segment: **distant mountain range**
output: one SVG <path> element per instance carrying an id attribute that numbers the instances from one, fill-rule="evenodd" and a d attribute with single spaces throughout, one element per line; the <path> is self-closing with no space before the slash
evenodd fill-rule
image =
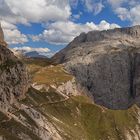
<path id="1" fill-rule="evenodd" d="M 40 52 L 34 51 L 29 51 L 29 52 L 22 50 L 12 50 L 16 56 L 21 57 L 25 57 L 23 56 L 30 58 L 49 58 L 44 54 L 45 55 L 38 53 Z"/>
<path id="2" fill-rule="evenodd" d="M 39 58 L 47 58 L 47 56 L 39 54 L 37 51 L 30 51 L 32 52 L 28 52 L 24 54 L 26 57 L 30 57 Z"/>

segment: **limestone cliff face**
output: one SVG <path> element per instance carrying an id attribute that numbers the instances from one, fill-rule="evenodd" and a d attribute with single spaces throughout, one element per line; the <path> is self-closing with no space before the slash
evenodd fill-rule
<path id="1" fill-rule="evenodd" d="M 53 58 L 57 63 L 64 63 L 65 67 L 74 75 L 76 76 L 78 82 L 86 93 L 93 98 L 96 103 L 112 109 L 126 109 L 135 103 L 140 104 L 140 74 L 139 70 L 140 64 L 140 26 L 134 26 L 136 27 L 118 29 L 103 31 L 93 31 L 86 34 L 84 33 L 77 37 L 64 49 L 60 52 L 56 54 Z"/>
<path id="2" fill-rule="evenodd" d="M 24 97 L 26 92 L 27 92 L 28 88 L 28 75 L 25 67 L 14 55 L 7 47 L 6 49 L 6 44 L 4 40 L 4 35 L 0 25 L 0 101 L 6 103 L 13 103 L 15 99 L 20 99 Z"/>
<path id="3" fill-rule="evenodd" d="M 4 41 L 4 36 L 2 28 L 1 27 L 1 23 L 0 26 L 0 41 Z"/>
<path id="4" fill-rule="evenodd" d="M 0 101 L 5 102 L 14 103 L 12 102 L 16 99 L 20 99 L 24 97 L 26 92 L 27 92 L 29 86 L 28 84 L 29 81 L 27 72 L 25 66 L 15 57 L 11 51 L 4 46 L 1 46 L 0 44 Z"/>
<path id="5" fill-rule="evenodd" d="M 6 49 L 6 44 L 4 41 L 4 37 L 3 32 L 0 26 L 0 101 L 6 103 L 13 103 L 15 100 L 20 99 L 24 97 L 26 92 L 27 92 L 29 86 L 28 85 L 29 80 L 28 79 L 28 75 L 25 67 L 14 55 L 7 47 Z"/>
<path id="6" fill-rule="evenodd" d="M 4 35 L 3 31 L 1 27 L 1 23 L 0 26 L 0 45 L 5 46 L 6 48 L 7 45 L 5 41 L 4 40 Z"/>
<path id="7" fill-rule="evenodd" d="M 53 125 L 47 118 L 41 111 L 37 110 L 35 105 L 30 106 L 31 102 L 30 100 L 28 105 L 22 102 L 24 101 L 22 100 L 27 100 L 28 96 L 29 96 L 27 92 L 30 85 L 28 74 L 26 70 L 26 68 L 24 64 L 18 60 L 8 48 L 0 45 L 0 116 L 2 116 L 0 119 L 0 126 L 1 126 L 0 130 L 1 134 L 0 135 L 0 139 L 5 140 L 13 139 L 17 139 L 26 140 L 24 139 L 33 140 L 50 140 L 48 139 L 60 140 L 62 139 Z"/>
<path id="8" fill-rule="evenodd" d="M 33 140 L 45 140 L 54 139 L 61 140 L 61 138 L 54 126 L 49 121 L 42 113 L 37 110 L 35 110 L 35 105 L 30 106 L 31 102 L 30 100 L 28 105 L 26 105 L 26 101 L 28 97 L 27 93 L 30 87 L 30 82 L 28 74 L 25 65 L 5 46 L 7 46 L 5 42 L 4 41 L 4 37 L 1 27 L 0 30 L 0 139 L 2 140 L 17 139 L 26 140 L 24 139 Z"/>

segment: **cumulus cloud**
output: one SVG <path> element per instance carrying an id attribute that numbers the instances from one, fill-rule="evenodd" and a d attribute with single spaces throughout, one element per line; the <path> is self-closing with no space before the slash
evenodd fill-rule
<path id="1" fill-rule="evenodd" d="M 93 30 L 102 30 L 111 29 L 119 26 L 115 24 L 110 24 L 105 21 L 101 21 L 98 26 L 92 22 L 88 22 L 84 24 L 73 23 L 72 19 L 73 17 L 73 20 L 79 19 L 82 14 L 80 12 L 74 15 L 72 15 L 71 10 L 71 6 L 75 7 L 77 6 L 79 2 L 85 7 L 86 11 L 91 12 L 95 15 L 99 14 L 103 9 L 104 5 L 102 0 L 0 0 L 0 19 L 2 22 L 2 28 L 3 26 L 6 41 L 10 44 L 17 44 L 21 43 L 22 44 L 28 41 L 27 35 L 24 34 L 20 32 L 16 25 L 19 23 L 29 25 L 32 23 L 44 23 L 46 24 L 51 23 L 46 28 L 43 33 L 40 34 L 36 36 L 32 35 L 29 37 L 31 37 L 33 41 L 38 41 L 43 40 L 53 44 L 66 44 L 71 41 L 74 37 L 78 35 L 82 32 L 87 32 Z M 129 20 L 134 24 L 139 24 L 140 22 L 140 1 L 138 0 L 105 0 L 113 7 L 114 11 L 118 16 L 121 20 Z M 54 22 L 49 22 L 49 21 L 53 21 Z"/>
<path id="2" fill-rule="evenodd" d="M 9 44 L 25 44 L 23 43 L 28 42 L 27 36 L 26 35 L 21 33 L 14 24 L 9 23 L 4 21 L 1 21 L 1 25 L 3 29 L 5 38 L 5 41 Z"/>
<path id="3" fill-rule="evenodd" d="M 84 7 L 86 8 L 88 12 L 92 12 L 95 15 L 99 14 L 102 11 L 106 4 L 105 4 L 106 2 L 110 4 L 112 8 L 112 9 L 118 16 L 121 20 L 126 20 L 130 21 L 133 25 L 140 24 L 140 0 L 103 0 L 105 1 L 101 0 L 71 0 L 69 1 L 73 4 L 71 5 L 76 5 L 81 2 L 82 2 Z"/>
<path id="4" fill-rule="evenodd" d="M 130 10 L 131 21 L 132 21 L 134 25 L 140 24 L 140 4 L 134 7 Z"/>
<path id="5" fill-rule="evenodd" d="M 8 44 L 22 44 L 28 41 L 27 36 L 27 35 L 21 33 L 16 26 L 16 25 L 20 23 L 22 24 L 29 25 L 32 23 L 47 23 L 50 21 L 54 21 L 52 22 L 59 21 L 67 21 L 71 16 L 71 8 L 69 2 L 69 0 L 0 0 L 0 19 L 4 32 L 5 36 L 5 40 L 6 40 Z"/>
<path id="6" fill-rule="evenodd" d="M 77 8 L 78 3 L 82 4 L 87 11 L 93 13 L 95 15 L 99 14 L 102 10 L 104 7 L 102 0 L 68 0 L 70 1 L 70 5 L 75 8 L 76 6 Z"/>
<path id="7" fill-rule="evenodd" d="M 131 18 L 129 11 L 127 8 L 119 7 L 114 11 L 118 14 L 118 17 L 122 20 L 126 20 Z"/>
<path id="8" fill-rule="evenodd" d="M 45 31 L 41 34 L 37 36 L 31 36 L 31 38 L 35 41 L 44 40 L 50 43 L 55 44 L 66 44 L 73 40 L 74 38 L 82 32 L 88 32 L 92 30 L 103 30 L 112 29 L 117 27 L 121 27 L 119 25 L 115 24 L 110 24 L 107 22 L 103 20 L 104 21 L 101 21 L 99 25 L 97 25 L 92 22 L 88 22 L 85 24 L 77 24 L 73 22 L 70 21 L 66 22 L 56 22 L 52 24 L 47 28 L 49 29 L 43 30 Z"/>
<path id="9" fill-rule="evenodd" d="M 94 15 L 96 15 L 100 13 L 104 7 L 104 4 L 103 6 L 102 1 L 96 0 L 83 0 L 86 7 L 89 12 L 93 12 Z"/>
<path id="10" fill-rule="evenodd" d="M 9 22 L 14 23 L 18 23 L 29 24 L 30 22 L 34 22 L 38 23 L 51 21 L 66 20 L 70 17 L 71 13 L 71 9 L 68 0 L 0 0 L 0 18 Z"/>
<path id="11" fill-rule="evenodd" d="M 80 17 L 84 14 L 81 12 L 77 13 L 79 14 L 74 14 L 73 16 L 73 20 L 80 19 Z"/>
<path id="12" fill-rule="evenodd" d="M 108 0 L 108 2 L 112 7 L 113 8 L 115 13 L 116 13 L 121 20 L 127 20 L 129 21 L 134 25 L 140 24 L 140 1 L 138 0 L 114 0 L 116 1 L 112 0 Z"/>
<path id="13" fill-rule="evenodd" d="M 130 1 L 128 0 L 107 0 L 110 5 L 114 8 L 120 7 L 123 3 L 128 2 Z"/>
<path id="14" fill-rule="evenodd" d="M 80 0 L 69 0 L 71 6 L 75 8 L 76 8 Z"/>

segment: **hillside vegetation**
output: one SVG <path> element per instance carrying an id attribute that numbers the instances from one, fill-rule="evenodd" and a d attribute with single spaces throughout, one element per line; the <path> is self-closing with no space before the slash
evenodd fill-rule
<path id="1" fill-rule="evenodd" d="M 127 140 L 129 136 L 134 136 L 138 133 L 139 129 L 137 129 L 140 124 L 139 123 L 140 115 L 139 117 L 140 109 L 136 106 L 134 106 L 127 110 L 110 110 L 100 106 L 93 104 L 91 100 L 88 97 L 84 96 L 73 96 L 66 100 L 60 95 L 54 91 L 53 90 L 48 92 L 48 93 L 36 91 L 34 89 L 30 89 L 25 100 L 22 101 L 23 103 L 33 107 L 44 115 L 57 129 L 64 140 L 82 140 L 80 139 L 87 140 Z"/>
<path id="2" fill-rule="evenodd" d="M 61 84 L 66 82 L 70 80 L 72 80 L 73 76 L 69 74 L 69 73 L 65 71 L 62 65 L 55 65 L 50 61 L 46 59 L 39 59 L 41 58 L 35 59 L 31 59 L 31 58 L 24 61 L 25 62 L 27 66 L 32 79 L 32 83 L 42 84 L 51 85 L 61 85 Z"/>
<path id="3" fill-rule="evenodd" d="M 56 131 L 56 133 L 52 133 L 54 140 L 62 139 L 65 140 L 126 140 L 136 137 L 136 140 L 140 138 L 139 133 L 140 109 L 135 105 L 127 110 L 111 110 L 95 104 L 93 102 L 89 97 L 85 96 L 71 96 L 68 98 L 66 98 L 56 91 L 55 89 L 51 88 L 46 92 L 37 90 L 31 87 L 26 94 L 26 98 L 25 98 L 19 102 L 20 106 L 13 105 L 9 115 L 3 112 L 0 112 L 0 137 L 9 140 L 22 140 L 23 137 L 28 139 L 37 140 L 43 139 L 38 134 L 38 129 L 46 129 L 46 123 L 48 127 L 47 128 L 50 133 L 50 128 Z M 33 62 L 26 64 L 31 71 L 38 68 L 37 72 L 31 73 L 34 80 L 36 76 L 40 78 L 36 81 L 43 83 L 51 84 L 54 80 L 46 79 L 47 76 L 53 79 L 50 75 L 55 75 L 55 79 L 59 81 L 59 77 L 63 77 L 64 74 L 64 79 L 71 78 L 71 76 L 64 70 L 62 66 L 58 65 L 54 66 L 34 64 Z M 56 134 L 57 133 L 60 135 L 59 139 Z M 43 71 L 43 74 L 37 73 Z M 43 120 L 40 118 L 44 118 Z"/>
<path id="4" fill-rule="evenodd" d="M 123 140 L 127 139 L 132 136 L 138 135 L 139 131 L 138 126 L 140 125 L 139 123 L 140 115 L 139 117 L 140 108 L 135 105 L 130 108 L 126 110 L 111 110 L 101 106 L 94 104 L 90 98 L 86 96 L 72 96 L 65 99 L 62 95 L 58 93 L 52 88 L 47 92 L 41 92 L 31 88 L 29 91 L 25 100 L 23 100 L 23 103 L 29 105 L 27 106 L 32 106 L 40 112 L 56 127 L 63 139 L 70 140 Z M 34 67 L 30 67 L 30 71 L 38 67 L 39 69 L 34 74 L 33 80 L 42 83 L 53 84 L 57 81 L 58 82 L 63 76 L 65 80 L 73 77 L 67 73 L 62 66 L 63 65 L 49 66 L 49 65 L 40 67 L 39 65 L 30 64 L 30 66 L 36 66 Z"/>
<path id="5" fill-rule="evenodd" d="M 69 47 L 63 50 L 54 57 L 54 60 L 62 60 L 65 64 L 57 65 L 48 59 L 34 58 L 29 58 L 22 60 L 24 64 L 20 61 L 17 58 L 9 49 L 0 42 L 0 121 L 0 140 L 140 140 L 140 108 L 134 103 L 139 103 L 139 66 L 140 50 L 135 48 L 133 49 L 130 42 L 126 39 L 131 36 L 131 39 L 137 38 L 137 41 L 134 43 L 139 49 L 139 45 L 140 27 L 136 27 L 134 28 L 119 29 L 100 32 L 91 32 L 87 34 L 82 34 L 71 43 Z M 112 110 L 104 107 L 95 103 L 96 99 L 102 103 L 109 104 L 109 106 Z M 119 47 L 123 43 L 117 39 L 118 36 L 124 37 L 123 47 Z M 83 86 L 87 88 L 90 94 L 81 94 L 87 90 L 82 90 Z M 94 46 L 93 43 L 106 40 L 105 42 L 99 42 L 99 46 Z M 0 30 L 0 41 L 3 41 L 3 34 Z M 111 44 L 110 37 L 115 44 L 111 46 L 107 43 Z M 76 88 L 78 80 L 80 85 L 78 85 L 81 89 Z M 92 95 L 95 99 L 89 97 L 84 95 Z M 74 76 L 66 71 L 66 67 Z M 89 44 L 89 50 L 87 50 L 87 44 Z M 118 46 L 116 50 L 116 42 Z M 80 44 L 78 48 L 76 44 Z M 74 82 L 76 76 L 77 81 Z M 41 86 L 43 88 L 37 88 Z"/>

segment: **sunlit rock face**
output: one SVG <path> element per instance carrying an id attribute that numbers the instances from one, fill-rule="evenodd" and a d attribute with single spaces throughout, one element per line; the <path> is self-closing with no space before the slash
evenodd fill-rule
<path id="1" fill-rule="evenodd" d="M 87 94 L 92 97 L 95 102 L 96 103 L 112 109 L 126 109 L 136 103 L 140 104 L 140 74 L 139 70 L 140 64 L 140 26 L 134 26 L 134 27 L 118 29 L 103 31 L 93 31 L 86 34 L 84 33 L 77 37 L 64 49 L 58 53 L 53 57 L 53 60 L 58 63 L 64 63 L 65 67 L 77 78 L 77 82 L 80 83 L 81 87 L 84 88 Z"/>
<path id="2" fill-rule="evenodd" d="M 11 52 L 6 46 L 6 42 L 5 44 L 3 32 L 1 26 L 0 28 L 0 101 L 4 103 L 10 103 L 10 104 L 14 102 L 15 100 L 20 99 L 24 97 L 26 92 L 27 92 L 29 85 L 29 80 L 27 72 L 24 64 L 18 60 L 16 56 L 14 56 L 13 52 Z"/>
<path id="3" fill-rule="evenodd" d="M 38 91 L 36 91 L 28 92 L 30 87 L 30 80 L 25 64 L 15 56 L 13 52 L 9 49 L 4 41 L 4 37 L 2 29 L 0 27 L 0 116 L 1 126 L 0 130 L 1 134 L 0 135 L 0 139 L 5 140 L 17 139 L 26 140 L 24 139 L 33 140 L 48 140 L 53 139 L 62 140 L 60 136 L 55 128 L 39 110 L 35 110 L 35 106 L 33 105 L 30 106 L 31 100 L 26 106 L 26 101 L 29 95 L 29 94 L 33 94 Z M 35 102 L 38 104 L 36 101 Z"/>
<path id="4" fill-rule="evenodd" d="M 0 45 L 5 46 L 7 46 L 6 42 L 4 40 L 4 34 L 0 23 Z"/>
<path id="5" fill-rule="evenodd" d="M 1 24 L 0 27 L 0 41 L 4 41 L 4 36 L 3 31 L 1 27 Z"/>

